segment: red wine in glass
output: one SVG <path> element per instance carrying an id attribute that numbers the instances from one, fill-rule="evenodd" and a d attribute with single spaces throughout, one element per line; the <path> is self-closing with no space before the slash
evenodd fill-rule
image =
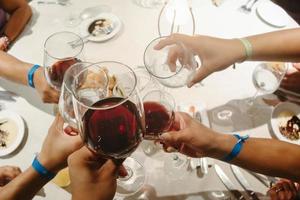
<path id="1" fill-rule="evenodd" d="M 160 134 L 164 132 L 169 130 L 171 128 L 174 116 L 173 112 L 168 110 L 165 106 L 157 102 L 148 101 L 143 103 L 144 107 L 146 126 L 146 132 L 144 136 L 145 139 L 157 139 Z"/>
<path id="2" fill-rule="evenodd" d="M 47 69 L 51 83 L 55 88 L 61 88 L 64 76 L 65 73 L 68 68 L 74 64 L 80 61 L 81 60 L 74 58 L 70 58 L 72 59 L 67 59 L 59 61 L 58 61 L 51 66 L 52 67 L 47 68 Z"/>
<path id="3" fill-rule="evenodd" d="M 124 101 L 124 99 L 119 97 L 113 97 L 109 98 L 103 99 L 93 104 L 93 107 L 101 108 L 103 109 L 90 109 L 84 114 L 83 119 L 83 138 L 85 143 L 87 143 L 89 148 L 96 153 L 112 158 L 119 159 L 128 157 L 137 147 L 141 141 L 142 131 L 142 125 L 140 116 L 138 112 L 135 104 L 128 100 Z M 107 107 L 109 109 L 104 109 Z M 122 103 L 120 102 L 125 101 Z"/>

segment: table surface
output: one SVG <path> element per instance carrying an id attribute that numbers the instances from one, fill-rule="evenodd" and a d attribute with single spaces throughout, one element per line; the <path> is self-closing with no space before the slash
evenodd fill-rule
<path id="1" fill-rule="evenodd" d="M 191 89 L 183 88 L 169 90 L 175 97 L 178 104 L 198 104 L 205 105 L 213 128 L 222 132 L 248 134 L 253 137 L 271 138 L 268 127 L 271 109 L 270 107 L 260 105 L 260 113 L 250 124 L 240 124 L 236 127 L 221 128 L 212 119 L 213 112 L 227 105 L 237 105 L 249 98 L 256 92 L 252 82 L 252 71 L 255 66 L 255 62 L 246 62 L 238 65 L 236 69 L 229 68 L 221 73 L 216 73 L 203 81 L 203 85 Z M 157 17 L 160 9 L 148 9 L 137 6 L 130 0 L 123 1 L 119 0 L 103 0 L 99 3 L 111 6 L 112 10 L 122 21 L 122 28 L 119 34 L 111 40 L 101 43 L 86 43 L 85 50 L 85 59 L 91 62 L 107 60 L 115 60 L 125 63 L 133 68 L 143 64 L 142 59 L 144 50 L 148 42 L 158 36 L 157 27 Z M 0 79 L 0 85 L 3 90 L 13 91 L 19 95 L 14 102 L 0 101 L 8 109 L 16 112 L 23 117 L 27 128 L 26 137 L 21 146 L 16 152 L 4 158 L 0 158 L 0 165 L 19 165 L 24 171 L 31 163 L 35 152 L 39 152 L 43 141 L 54 118 L 52 114 L 53 106 L 43 104 L 34 90 Z M 213 199 L 209 194 L 213 191 L 226 191 L 225 187 L 218 179 L 214 170 L 209 168 L 209 174 L 201 178 L 197 177 L 194 171 L 189 172 L 181 181 L 165 174 L 163 170 L 163 160 L 168 158 L 166 153 L 160 152 L 151 157 L 147 156 L 139 149 L 132 155 L 143 164 L 147 173 L 146 187 L 157 195 L 151 199 L 161 199 L 165 200 L 178 199 Z M 9 53 L 24 61 L 41 64 L 43 63 L 43 43 L 50 34 L 60 31 L 67 30 L 79 33 L 80 25 L 74 28 L 65 27 L 62 22 L 71 12 L 78 13 L 86 7 L 98 5 L 99 1 L 87 0 L 72 0 L 73 4 L 70 8 L 56 5 L 37 5 L 36 1 L 31 2 L 34 14 L 27 28 L 12 48 Z M 219 7 L 212 6 L 211 0 L 192 0 L 196 23 L 196 33 L 228 38 L 241 37 L 270 31 L 279 30 L 262 22 L 257 16 L 255 11 L 247 15 L 238 11 L 238 7 L 246 1 L 236 0 L 227 0 Z M 71 199 L 71 195 L 65 190 L 58 187 L 50 182 L 34 199 Z M 209 163 L 219 163 L 234 183 L 237 189 L 243 190 L 230 171 L 229 165 L 210 159 Z M 264 194 L 267 189 L 252 177 L 245 174 L 256 192 Z M 296 27 L 296 23 L 291 19 L 285 28 Z M 126 199 L 137 199 L 136 195 Z M 189 97 L 185 96 L 188 91 Z"/>

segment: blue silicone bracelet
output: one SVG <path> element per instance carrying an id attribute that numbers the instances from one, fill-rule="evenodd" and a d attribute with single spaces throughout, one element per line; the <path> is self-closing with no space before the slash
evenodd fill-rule
<path id="1" fill-rule="evenodd" d="M 227 161 L 226 162 L 233 160 L 240 152 L 242 150 L 243 144 L 249 137 L 248 135 L 244 136 L 239 136 L 241 135 L 234 134 L 234 135 L 238 140 L 236 144 L 233 148 L 231 152 L 226 156 L 224 157 L 223 161 Z"/>
<path id="2" fill-rule="evenodd" d="M 35 88 L 34 82 L 33 79 L 35 71 L 40 67 L 39 65 L 35 64 L 29 71 L 27 75 L 28 81 L 28 85 L 33 88 Z"/>
<path id="3" fill-rule="evenodd" d="M 55 177 L 55 173 L 53 173 L 49 171 L 38 161 L 37 156 L 36 156 L 33 161 L 32 163 L 32 167 L 42 176 L 48 179 L 51 179 Z"/>

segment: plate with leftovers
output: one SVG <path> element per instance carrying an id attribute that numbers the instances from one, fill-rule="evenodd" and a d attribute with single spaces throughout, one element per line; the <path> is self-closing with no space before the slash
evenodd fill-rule
<path id="1" fill-rule="evenodd" d="M 102 13 L 94 17 L 84 21 L 81 25 L 80 30 L 80 34 L 81 34 L 83 38 L 87 38 L 88 40 L 96 42 L 100 42 L 108 40 L 115 36 L 121 29 L 122 24 L 120 19 L 115 15 L 111 13 Z"/>
<path id="2" fill-rule="evenodd" d="M 288 102 L 284 102 L 279 104 L 274 108 L 274 109 L 272 113 L 271 120 L 271 124 L 273 132 L 278 139 L 284 141 L 300 145 L 300 106 L 296 104 Z"/>
<path id="3" fill-rule="evenodd" d="M 5 156 L 11 153 L 18 148 L 20 144 L 21 144 L 25 134 L 25 127 L 24 122 L 20 115 L 14 112 L 6 110 L 2 110 L 4 111 L 0 111 L 0 157 Z"/>

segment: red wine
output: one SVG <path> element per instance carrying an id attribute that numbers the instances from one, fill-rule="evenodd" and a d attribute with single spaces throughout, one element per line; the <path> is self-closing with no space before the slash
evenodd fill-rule
<path id="1" fill-rule="evenodd" d="M 134 103 L 127 101 L 124 102 L 120 105 L 116 105 L 125 99 L 117 97 L 112 97 L 110 98 L 104 99 L 97 102 L 92 106 L 94 107 L 103 108 L 107 107 L 116 106 L 112 108 L 101 110 L 94 110 L 90 109 L 84 114 L 83 119 L 84 142 L 95 152 L 103 155 L 109 157 L 118 159 L 127 157 L 136 149 L 141 140 L 142 132 L 142 125 L 140 116 Z"/>
<path id="2" fill-rule="evenodd" d="M 146 124 L 146 132 L 144 136 L 145 139 L 157 139 L 157 138 L 161 133 L 169 130 L 172 124 L 173 118 L 173 112 L 171 115 L 170 113 L 165 106 L 156 102 L 153 102 L 149 101 L 144 103 L 145 118 Z"/>
<path id="3" fill-rule="evenodd" d="M 72 59 L 68 59 L 60 61 L 58 61 L 55 63 L 49 68 L 47 68 L 48 70 L 49 78 L 51 82 L 52 85 L 57 88 L 61 88 L 64 76 L 65 73 L 68 68 L 80 60 L 73 58 Z"/>

